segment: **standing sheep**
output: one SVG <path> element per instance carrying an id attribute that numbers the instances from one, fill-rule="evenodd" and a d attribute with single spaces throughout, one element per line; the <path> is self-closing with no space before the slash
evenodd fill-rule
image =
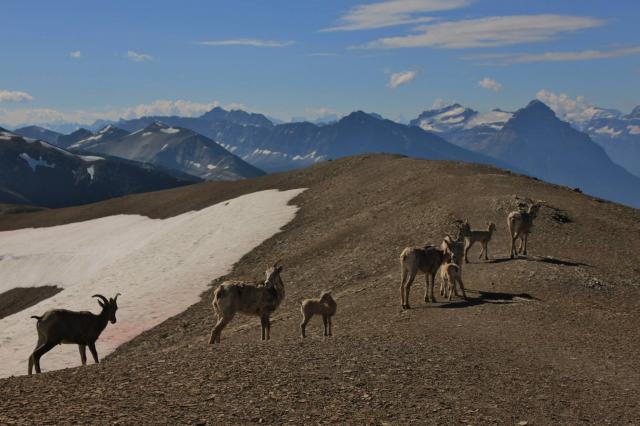
<path id="1" fill-rule="evenodd" d="M 88 346 L 95 362 L 99 362 L 95 343 L 109 322 L 116 324 L 117 299 L 120 293 L 109 299 L 99 294 L 91 296 L 97 298 L 102 311 L 97 315 L 87 311 L 76 312 L 63 309 L 48 310 L 43 316 L 32 316 L 37 322 L 38 341 L 35 349 L 28 359 L 28 374 L 31 375 L 34 364 L 36 373 L 41 373 L 40 358 L 58 344 L 78 344 L 82 365 L 86 365 L 86 350 Z"/>
<path id="2" fill-rule="evenodd" d="M 510 256 L 512 260 L 519 252 L 527 256 L 527 246 L 528 236 L 533 227 L 533 220 L 537 217 L 540 207 L 539 203 L 535 203 L 530 205 L 526 212 L 511 212 L 508 216 L 507 221 L 511 239 Z M 515 243 L 517 239 L 520 239 L 520 243 L 517 251 L 516 252 Z"/>
<path id="3" fill-rule="evenodd" d="M 440 272 L 442 283 L 440 290 L 441 296 L 446 296 L 450 302 L 452 299 L 452 292 L 457 296 L 459 296 L 456 286 L 458 284 L 462 292 L 462 297 L 467 300 L 463 282 L 461 276 L 462 271 L 460 266 L 453 261 L 441 265 Z"/>
<path id="4" fill-rule="evenodd" d="M 400 257 L 401 271 L 401 303 L 403 309 L 410 309 L 409 298 L 410 292 L 410 288 L 419 270 L 425 274 L 426 284 L 424 299 L 426 303 L 436 301 L 433 292 L 435 276 L 440 266 L 451 259 L 451 254 L 454 250 L 446 238 L 443 243 L 447 248 L 447 250 L 428 245 L 423 247 L 408 247 L 403 250 Z"/>
<path id="5" fill-rule="evenodd" d="M 465 263 L 468 263 L 468 252 L 475 242 L 480 242 L 482 247 L 479 256 L 480 260 L 484 254 L 485 260 L 488 260 L 488 245 L 492 237 L 493 232 L 496 230 L 496 225 L 492 222 L 487 222 L 487 230 L 471 230 L 467 222 L 463 230 L 463 234 L 465 243 L 464 250 L 464 259 Z"/>
<path id="6" fill-rule="evenodd" d="M 237 312 L 260 317 L 262 329 L 262 340 L 270 340 L 270 315 L 278 308 L 285 296 L 285 289 L 280 274 L 284 268 L 276 263 L 265 271 L 266 279 L 263 283 L 253 283 L 238 281 L 224 281 L 214 292 L 212 305 L 217 318 L 217 321 L 211 333 L 209 344 L 220 343 L 220 333 L 233 318 Z"/>
<path id="7" fill-rule="evenodd" d="M 332 297 L 330 291 L 321 292 L 320 298 L 316 299 L 306 299 L 302 301 L 301 310 L 303 319 L 300 325 L 302 338 L 306 338 L 305 330 L 306 326 L 313 316 L 317 314 L 322 316 L 324 327 L 324 336 L 332 336 L 332 316 L 336 314 L 337 305 L 335 301 Z"/>

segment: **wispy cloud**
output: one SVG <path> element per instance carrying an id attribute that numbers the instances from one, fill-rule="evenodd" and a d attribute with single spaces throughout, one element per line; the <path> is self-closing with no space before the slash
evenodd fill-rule
<path id="1" fill-rule="evenodd" d="M 0 102 L 19 102 L 32 101 L 33 97 L 29 94 L 25 92 L 20 91 L 0 90 Z"/>
<path id="2" fill-rule="evenodd" d="M 588 60 L 602 59 L 620 57 L 640 54 L 640 46 L 634 47 L 618 48 L 607 50 L 593 50 L 575 51 L 553 52 L 547 52 L 536 54 L 523 53 L 507 54 L 498 54 L 472 55 L 462 58 L 469 60 L 478 61 L 488 65 L 505 65 L 522 63 L 541 62 L 583 61 Z"/>
<path id="3" fill-rule="evenodd" d="M 272 40 L 252 39 L 248 39 L 245 38 L 241 39 L 235 39 L 217 40 L 201 41 L 196 44 L 211 46 L 242 46 L 265 47 L 271 48 L 286 47 L 296 43 L 293 41 L 282 41 Z"/>
<path id="4" fill-rule="evenodd" d="M 81 51 L 77 50 L 75 51 L 71 51 L 69 54 L 70 57 L 76 59 L 80 58 L 81 56 Z"/>
<path id="5" fill-rule="evenodd" d="M 150 103 L 126 107 L 104 110 L 79 110 L 63 111 L 50 108 L 36 108 L 6 109 L 0 108 L 0 122 L 8 125 L 15 126 L 26 124 L 38 124 L 68 122 L 83 124 L 91 124 L 99 119 L 116 120 L 121 118 L 128 119 L 154 115 L 176 115 L 188 117 L 198 116 L 221 104 L 216 101 L 201 103 L 184 100 L 157 100 Z M 231 104 L 224 107 L 236 107 L 241 104 Z"/>
<path id="6" fill-rule="evenodd" d="M 329 52 L 317 52 L 315 53 L 311 53 L 306 55 L 306 56 L 311 57 L 334 57 L 339 55 L 337 53 Z"/>
<path id="7" fill-rule="evenodd" d="M 151 61 L 153 58 L 150 54 L 140 53 L 130 50 L 127 53 L 127 57 L 132 60 L 138 62 L 140 62 Z"/>
<path id="8" fill-rule="evenodd" d="M 394 89 L 400 86 L 408 84 L 415 79 L 417 75 L 417 71 L 405 71 L 391 74 L 388 84 L 388 87 Z"/>
<path id="9" fill-rule="evenodd" d="M 481 80 L 478 83 L 479 86 L 486 89 L 491 90 L 498 92 L 502 89 L 502 85 L 495 80 L 488 77 L 486 77 Z"/>
<path id="10" fill-rule="evenodd" d="M 361 47 L 383 49 L 427 47 L 434 47 L 448 49 L 480 48 L 504 46 L 551 40 L 562 34 L 604 25 L 605 21 L 591 17 L 554 15 L 514 15 L 455 21 L 442 22 L 415 28 L 420 33 L 403 36 L 383 38 L 369 43 Z"/>
<path id="11" fill-rule="evenodd" d="M 358 5 L 349 10 L 347 13 L 339 18 L 339 24 L 335 26 L 320 30 L 324 32 L 343 31 L 350 31 L 371 29 L 410 24 L 423 23 L 431 21 L 435 18 L 423 16 L 424 13 L 448 10 L 464 7 L 471 3 L 471 0 L 389 0 L 374 3 Z"/>

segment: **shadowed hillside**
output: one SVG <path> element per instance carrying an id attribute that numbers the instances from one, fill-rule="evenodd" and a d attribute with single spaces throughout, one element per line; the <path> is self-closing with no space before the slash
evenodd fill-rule
<path id="1" fill-rule="evenodd" d="M 261 423 L 434 424 L 605 424 L 626 424 L 639 418 L 640 350 L 639 211 L 488 166 L 440 161 L 428 161 L 388 155 L 369 155 L 326 162 L 313 167 L 244 181 L 204 183 L 150 194 L 139 194 L 74 208 L 0 215 L 0 230 L 55 225 L 122 213 L 136 213 L 156 218 L 169 217 L 262 189 L 310 188 L 292 201 L 300 207 L 296 218 L 279 233 L 242 258 L 229 277 L 262 279 L 266 265 L 283 258 L 286 298 L 274 316 L 270 342 L 259 342 L 259 319 L 237 316 L 223 333 L 221 346 L 206 345 L 213 322 L 209 291 L 204 294 L 201 302 L 119 348 L 100 365 L 0 380 L 0 423 L 67 423 L 122 424 L 141 423 L 242 424 Z M 490 262 L 477 262 L 480 247 L 473 247 L 462 274 L 471 300 L 447 302 L 437 294 L 438 304 L 423 304 L 424 278 L 420 274 L 413 286 L 410 311 L 400 310 L 398 255 L 404 246 L 439 242 L 459 218 L 468 218 L 474 228 L 484 228 L 487 220 L 499 226 L 489 246 Z M 506 217 L 525 197 L 544 202 L 529 242 L 530 257 L 509 261 Z M 321 339 L 321 322 L 317 317 L 307 326 L 307 340 L 299 339 L 300 299 L 319 294 L 322 289 L 332 289 L 338 305 L 333 338 Z M 117 303 L 127 303 L 125 293 Z"/>

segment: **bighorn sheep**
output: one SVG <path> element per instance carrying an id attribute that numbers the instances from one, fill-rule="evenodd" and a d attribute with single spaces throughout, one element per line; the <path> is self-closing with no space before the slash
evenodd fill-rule
<path id="1" fill-rule="evenodd" d="M 481 259 L 484 253 L 485 260 L 488 260 L 488 243 L 490 242 L 493 233 L 496 229 L 496 225 L 492 222 L 487 222 L 487 230 L 472 230 L 466 221 L 462 228 L 464 239 L 464 259 L 465 263 L 468 263 L 468 252 L 475 242 L 480 242 L 482 248 L 478 258 Z"/>
<path id="2" fill-rule="evenodd" d="M 439 267 L 444 263 L 451 260 L 451 255 L 452 249 L 449 242 L 446 239 L 443 243 L 449 248 L 445 250 L 433 246 L 415 247 L 408 247 L 403 250 L 400 257 L 401 269 L 401 303 L 403 309 L 410 309 L 409 298 L 410 292 L 410 288 L 419 270 L 425 274 L 426 284 L 424 299 L 425 302 L 435 302 L 435 298 L 433 292 L 435 277 Z"/>
<path id="3" fill-rule="evenodd" d="M 456 282 L 458 284 L 462 292 L 462 297 L 466 300 L 467 298 L 461 276 L 461 267 L 452 261 L 442 265 L 440 269 L 440 273 L 442 281 L 440 292 L 441 296 L 446 296 L 450 302 L 452 299 L 452 289 L 456 296 L 459 296 L 456 286 Z"/>
<path id="4" fill-rule="evenodd" d="M 528 236 L 533 227 L 533 220 L 536 218 L 541 204 L 535 203 L 530 205 L 526 212 L 516 211 L 509 213 L 507 221 L 511 239 L 510 256 L 513 259 L 519 252 L 527 256 L 527 244 Z M 517 251 L 516 252 L 515 243 L 517 239 L 520 239 L 520 243 Z"/>
<path id="5" fill-rule="evenodd" d="M 254 283 L 238 281 L 225 281 L 213 292 L 213 308 L 217 317 L 217 321 L 211 333 L 209 344 L 220 343 L 220 335 L 225 326 L 231 321 L 237 312 L 260 317 L 262 329 L 262 340 L 270 340 L 270 316 L 279 306 L 285 296 L 285 289 L 280 274 L 284 268 L 276 263 L 265 271 L 266 279 L 263 283 Z"/>
<path id="6" fill-rule="evenodd" d="M 109 322 L 116 324 L 117 299 L 120 293 L 114 297 L 109 299 L 99 294 L 91 296 L 98 298 L 98 302 L 102 308 L 101 312 L 97 315 L 87 311 L 76 312 L 63 309 L 48 310 L 43 316 L 32 316 L 37 322 L 38 341 L 35 349 L 28 359 L 28 375 L 32 374 L 34 364 L 36 373 L 41 373 L 40 358 L 58 344 L 78 344 L 81 358 L 82 365 L 86 365 L 86 347 L 88 346 L 95 363 L 99 363 L 98 355 L 94 344 Z"/>
<path id="7" fill-rule="evenodd" d="M 332 336 L 332 316 L 336 314 L 337 305 L 335 301 L 332 297 L 330 291 L 324 291 L 318 299 L 306 299 L 302 301 L 301 310 L 303 319 L 300 325 L 302 338 L 306 338 L 305 330 L 306 326 L 313 316 L 317 314 L 322 316 L 324 325 L 324 336 Z"/>

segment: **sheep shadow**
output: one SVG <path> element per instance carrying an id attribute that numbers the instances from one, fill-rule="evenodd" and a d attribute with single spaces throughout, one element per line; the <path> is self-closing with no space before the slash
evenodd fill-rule
<path id="1" fill-rule="evenodd" d="M 574 261 L 562 259 L 555 258 L 550 256 L 526 256 L 520 255 L 515 258 L 506 257 L 496 258 L 482 262 L 489 264 L 495 264 L 508 262 L 521 260 L 526 261 L 545 263 L 549 264 L 566 266 L 575 267 L 582 266 L 591 267 L 590 264 Z"/>
<path id="2" fill-rule="evenodd" d="M 482 305 L 485 304 L 506 304 L 517 303 L 523 301 L 539 301 L 541 300 L 526 293 L 519 293 L 493 292 L 467 290 L 467 294 L 478 294 L 478 297 L 468 298 L 467 300 L 461 299 L 451 302 L 445 303 L 439 306 L 439 308 L 450 309 L 464 308 Z"/>

